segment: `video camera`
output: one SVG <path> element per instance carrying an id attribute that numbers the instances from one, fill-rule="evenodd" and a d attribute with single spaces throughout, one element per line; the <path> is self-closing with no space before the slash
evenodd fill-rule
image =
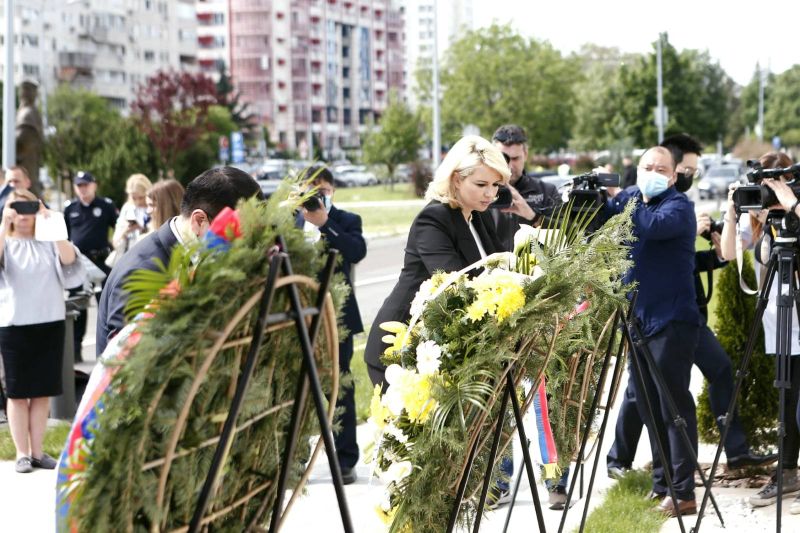
<path id="1" fill-rule="evenodd" d="M 596 209 L 602 206 L 606 201 L 608 197 L 605 187 L 620 187 L 620 178 L 619 174 L 611 173 L 604 173 L 590 172 L 573 177 L 573 187 L 568 196 L 572 202 L 572 210 L 575 212 L 581 212 Z"/>
<path id="2" fill-rule="evenodd" d="M 800 164 L 796 164 L 786 168 L 764 169 L 758 160 L 748 160 L 746 165 L 753 170 L 747 172 L 748 184 L 736 189 L 733 194 L 733 200 L 737 214 L 741 214 L 746 211 L 765 209 L 780 203 L 774 191 L 762 183 L 764 179 L 773 178 L 784 176 L 792 179 L 787 183 L 796 196 L 800 197 Z"/>

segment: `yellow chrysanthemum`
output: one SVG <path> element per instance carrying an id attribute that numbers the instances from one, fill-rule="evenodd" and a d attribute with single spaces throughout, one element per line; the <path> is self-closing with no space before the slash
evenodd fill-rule
<path id="1" fill-rule="evenodd" d="M 472 321 L 480 320 L 487 314 L 495 316 L 498 322 L 502 322 L 522 307 L 525 303 L 524 293 L 516 277 L 511 273 L 500 269 L 492 271 L 489 275 L 480 276 L 469 282 L 468 286 L 477 292 L 476 298 L 467 309 L 467 316 Z"/>
<path id="2" fill-rule="evenodd" d="M 385 427 L 387 418 L 391 416 L 389 409 L 382 403 L 381 390 L 381 385 L 376 385 L 374 389 L 370 404 L 370 415 L 369 419 L 377 428 L 382 430 Z"/>
<path id="3" fill-rule="evenodd" d="M 404 346 L 403 341 L 406 335 L 407 326 L 401 322 L 393 321 L 381 323 L 380 328 L 395 335 L 386 335 L 382 337 L 382 342 L 391 345 L 384 350 L 384 355 L 390 356 L 402 350 L 403 346 Z"/>
<path id="4" fill-rule="evenodd" d="M 525 302 L 525 298 L 522 288 L 515 284 L 513 287 L 505 287 L 498 293 L 496 314 L 498 322 L 502 322 L 509 317 L 515 312 L 524 306 Z"/>
<path id="5" fill-rule="evenodd" d="M 420 375 L 416 373 L 409 373 L 402 389 L 402 398 L 405 409 L 410 420 L 425 423 L 438 403 L 431 396 L 431 382 L 428 376 Z"/>

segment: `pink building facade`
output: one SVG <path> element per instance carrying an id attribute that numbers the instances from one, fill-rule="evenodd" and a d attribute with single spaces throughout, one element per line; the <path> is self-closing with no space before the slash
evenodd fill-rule
<path id="1" fill-rule="evenodd" d="M 372 121 L 377 121 L 388 103 L 390 91 L 397 91 L 401 97 L 405 89 L 403 19 L 400 11 L 391 0 L 230 0 L 230 71 L 235 86 L 269 130 L 272 142 L 282 148 L 299 151 L 302 158 L 312 158 L 310 146 L 321 149 L 326 157 L 339 158 L 347 150 L 360 148 L 360 137 Z"/>

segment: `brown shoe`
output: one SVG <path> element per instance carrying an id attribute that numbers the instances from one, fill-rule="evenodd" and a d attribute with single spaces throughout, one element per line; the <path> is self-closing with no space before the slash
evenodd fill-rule
<path id="1" fill-rule="evenodd" d="M 676 517 L 679 513 L 682 515 L 694 515 L 697 511 L 695 499 L 685 500 L 677 499 L 677 513 L 671 497 L 665 497 L 657 509 L 671 517 Z"/>

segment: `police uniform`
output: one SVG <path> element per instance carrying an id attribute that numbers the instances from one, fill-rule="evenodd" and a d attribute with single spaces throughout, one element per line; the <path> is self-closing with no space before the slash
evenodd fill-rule
<path id="1" fill-rule="evenodd" d="M 70 240 L 75 244 L 82 253 L 107 274 L 111 269 L 104 264 L 112 248 L 108 240 L 109 230 L 115 227 L 117 216 L 117 211 L 111 199 L 97 196 L 89 205 L 85 205 L 78 199 L 74 199 L 64 208 L 64 215 Z"/>

